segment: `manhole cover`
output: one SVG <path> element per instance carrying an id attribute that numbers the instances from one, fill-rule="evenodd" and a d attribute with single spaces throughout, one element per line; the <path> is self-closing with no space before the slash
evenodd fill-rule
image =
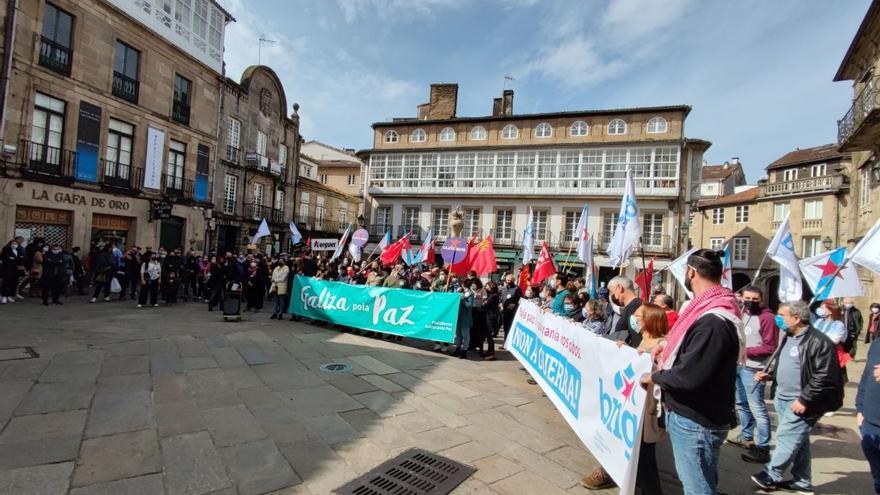
<path id="1" fill-rule="evenodd" d="M 343 363 L 327 363 L 320 366 L 319 369 L 324 372 L 333 373 L 342 373 L 350 371 L 353 367 L 351 365 Z"/>
<path id="2" fill-rule="evenodd" d="M 22 360 L 40 357 L 32 347 L 14 347 L 12 348 L 0 348 L 0 361 Z"/>
<path id="3" fill-rule="evenodd" d="M 335 490 L 338 495 L 394 495 L 398 494 L 417 495 L 427 494 L 436 495 L 447 495 L 472 474 L 476 469 L 444 457 L 419 449 L 411 449 L 387 461 L 360 477 Z"/>

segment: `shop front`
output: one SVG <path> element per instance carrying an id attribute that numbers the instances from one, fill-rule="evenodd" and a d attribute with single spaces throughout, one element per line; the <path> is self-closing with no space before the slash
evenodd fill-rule
<path id="1" fill-rule="evenodd" d="M 100 247 L 111 242 L 121 249 L 124 250 L 130 247 L 130 239 L 133 239 L 132 226 L 133 222 L 131 217 L 127 217 L 114 215 L 100 214 L 92 214 L 91 235 L 91 244 Z"/>

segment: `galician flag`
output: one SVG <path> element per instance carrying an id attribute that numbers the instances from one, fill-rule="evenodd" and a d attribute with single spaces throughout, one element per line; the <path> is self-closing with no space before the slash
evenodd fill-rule
<path id="1" fill-rule="evenodd" d="M 809 258 L 800 261 L 800 267 L 804 277 L 816 296 L 816 300 L 820 301 L 833 298 L 862 296 L 864 292 L 855 266 L 850 264 L 843 265 L 846 258 L 846 247 L 840 247 L 834 250 Z"/>
<path id="2" fill-rule="evenodd" d="M 251 244 L 256 244 L 262 237 L 269 236 L 271 233 L 269 227 L 265 218 L 263 218 L 260 225 L 257 230 L 251 241 Z"/>
<path id="3" fill-rule="evenodd" d="M 722 270 L 721 285 L 729 289 L 732 289 L 732 281 L 731 258 L 731 246 L 729 242 L 725 244 L 722 250 L 723 254 L 722 257 Z"/>
<path id="4" fill-rule="evenodd" d="M 576 246 L 577 258 L 589 269 L 592 265 L 592 251 L 591 253 L 592 244 L 590 241 L 590 236 L 588 230 L 588 205 L 585 205 L 582 210 L 580 218 L 575 231 L 575 238 L 577 242 Z"/>
<path id="5" fill-rule="evenodd" d="M 299 243 L 302 239 L 302 236 L 292 219 L 289 223 L 289 227 L 291 234 L 291 243 L 295 245 Z"/>
<path id="6" fill-rule="evenodd" d="M 532 208 L 529 206 L 529 214 L 527 223 L 523 235 L 523 241 L 522 245 L 523 251 L 523 265 L 527 265 L 532 260 L 534 252 L 534 222 Z"/>
<path id="7" fill-rule="evenodd" d="M 880 218 L 865 236 L 859 242 L 853 249 L 850 255 L 850 260 L 875 273 L 880 273 Z"/>
<path id="8" fill-rule="evenodd" d="M 351 224 L 349 224 L 341 237 L 333 254 L 329 260 L 332 261 L 339 257 L 342 253 L 344 249 L 345 244 L 348 240 L 350 234 L 351 228 Z"/>
<path id="9" fill-rule="evenodd" d="M 667 267 L 672 276 L 679 282 L 684 289 L 689 299 L 694 295 L 684 287 L 684 281 L 687 269 L 687 261 L 691 254 L 692 254 L 699 248 L 692 248 L 679 257 L 672 261 Z"/>
<path id="10" fill-rule="evenodd" d="M 799 261 L 794 251 L 793 239 L 790 231 L 789 216 L 786 216 L 768 246 L 767 255 L 779 265 L 780 275 L 778 294 L 780 301 L 784 302 L 800 300 L 802 296 L 802 282 Z"/>
<path id="11" fill-rule="evenodd" d="M 415 256 L 414 261 L 416 263 L 421 263 L 434 264 L 434 249 L 432 231 L 428 230 L 427 234 L 418 251 Z"/>
<path id="12" fill-rule="evenodd" d="M 639 240 L 642 230 L 639 208 L 636 201 L 634 182 L 631 169 L 626 169 L 625 192 L 622 198 L 620 211 L 615 231 L 607 250 L 609 260 L 615 269 L 628 259 L 631 251 Z"/>
<path id="13" fill-rule="evenodd" d="M 381 250 L 379 251 L 384 251 L 391 243 L 391 232 L 389 231 L 388 230 L 380 241 L 377 247 Z"/>
<path id="14" fill-rule="evenodd" d="M 348 249 L 350 254 L 352 257 L 353 262 L 361 262 L 361 248 L 357 246 L 357 245 L 353 243 L 349 243 Z"/>

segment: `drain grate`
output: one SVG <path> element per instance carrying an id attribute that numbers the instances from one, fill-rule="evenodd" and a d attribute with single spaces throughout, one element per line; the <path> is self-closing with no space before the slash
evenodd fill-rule
<path id="1" fill-rule="evenodd" d="M 327 363 L 320 366 L 319 369 L 324 372 L 333 373 L 342 373 L 350 371 L 353 367 L 349 364 L 341 363 Z"/>
<path id="2" fill-rule="evenodd" d="M 394 458 L 387 461 L 360 477 L 335 490 L 338 495 L 447 495 L 472 474 L 476 469 L 442 456 L 415 448 L 407 451 Z"/>
<path id="3" fill-rule="evenodd" d="M 31 347 L 14 347 L 10 348 L 0 348 L 0 361 L 7 361 L 31 359 L 39 357 L 39 354 Z"/>

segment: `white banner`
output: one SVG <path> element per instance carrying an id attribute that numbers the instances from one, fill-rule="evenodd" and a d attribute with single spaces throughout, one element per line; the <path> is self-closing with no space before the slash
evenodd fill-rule
<path id="1" fill-rule="evenodd" d="M 311 243 L 310 247 L 312 251 L 336 251 L 339 241 L 338 239 L 311 239 Z"/>
<path id="2" fill-rule="evenodd" d="M 161 178 L 163 169 L 164 145 L 164 132 L 148 126 L 146 157 L 144 175 L 144 187 L 151 189 L 160 189 L 161 185 Z"/>
<path id="3" fill-rule="evenodd" d="M 595 335 L 574 322 L 541 310 L 534 303 L 522 300 L 518 309 L 512 327 L 508 348 L 537 382 L 584 444 L 620 487 L 620 494 L 634 493 L 646 391 L 639 384 L 640 375 L 651 372 L 650 356 L 646 354 L 639 356 L 635 350 Z"/>

